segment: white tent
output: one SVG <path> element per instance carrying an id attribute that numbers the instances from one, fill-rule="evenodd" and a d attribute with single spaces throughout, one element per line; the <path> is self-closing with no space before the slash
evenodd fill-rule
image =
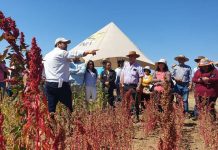
<path id="1" fill-rule="evenodd" d="M 74 46 L 73 50 L 82 50 L 99 49 L 99 51 L 97 51 L 97 55 L 93 56 L 89 55 L 83 58 L 86 62 L 91 59 L 95 62 L 95 66 L 101 66 L 101 63 L 102 59 L 108 59 L 112 62 L 112 66 L 114 69 L 117 65 L 117 60 L 119 59 L 123 59 L 127 60 L 126 55 L 127 55 L 129 51 L 136 51 L 140 56 L 137 60 L 143 67 L 147 65 L 148 65 L 152 68 L 154 68 L 154 63 L 144 55 L 126 35 L 112 22 L 107 25 L 80 43 L 75 47 Z"/>

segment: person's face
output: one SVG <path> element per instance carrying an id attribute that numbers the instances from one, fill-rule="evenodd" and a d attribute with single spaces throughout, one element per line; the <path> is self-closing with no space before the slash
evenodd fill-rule
<path id="1" fill-rule="evenodd" d="M 67 46 L 68 44 L 64 42 L 59 42 L 58 45 L 59 48 L 63 50 L 67 50 Z"/>
<path id="2" fill-rule="evenodd" d="M 178 61 L 180 64 L 184 64 L 185 63 L 185 59 L 181 58 L 179 58 Z"/>
<path id="3" fill-rule="evenodd" d="M 200 68 L 205 72 L 207 72 L 209 70 L 209 66 L 208 65 L 206 66 L 201 66 Z"/>
<path id="4" fill-rule="evenodd" d="M 123 60 L 122 62 L 120 62 L 119 61 L 118 66 L 122 68 L 124 64 Z"/>
<path id="5" fill-rule="evenodd" d="M 134 55 L 130 55 L 129 58 L 130 63 L 134 63 L 136 60 L 136 56 Z"/>
<path id="6" fill-rule="evenodd" d="M 89 62 L 88 67 L 89 69 L 93 69 L 94 67 L 94 66 L 93 62 Z"/>
<path id="7" fill-rule="evenodd" d="M 145 69 L 144 71 L 146 75 L 149 75 L 150 74 L 149 70 Z"/>
<path id="8" fill-rule="evenodd" d="M 164 70 L 165 64 L 163 63 L 158 63 L 158 66 L 162 72 Z"/>
<path id="9" fill-rule="evenodd" d="M 111 68 L 111 63 L 107 63 L 105 67 L 106 70 L 110 70 Z"/>

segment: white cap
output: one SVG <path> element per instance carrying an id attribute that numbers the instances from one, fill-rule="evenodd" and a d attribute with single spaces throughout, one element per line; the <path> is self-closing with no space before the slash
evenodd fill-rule
<path id="1" fill-rule="evenodd" d="M 163 63 L 167 65 L 167 61 L 165 59 L 161 59 L 157 62 L 155 63 Z"/>
<path id="2" fill-rule="evenodd" d="M 144 69 L 150 70 L 150 66 L 145 66 Z"/>
<path id="3" fill-rule="evenodd" d="M 55 40 L 55 45 L 56 47 L 57 43 L 62 42 L 64 42 L 68 44 L 71 43 L 71 40 L 68 40 L 62 37 L 60 37 Z"/>

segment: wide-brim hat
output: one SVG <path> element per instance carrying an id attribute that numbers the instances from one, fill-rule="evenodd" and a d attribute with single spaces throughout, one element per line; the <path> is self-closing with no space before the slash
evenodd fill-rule
<path id="1" fill-rule="evenodd" d="M 213 62 L 206 58 L 202 58 L 204 59 L 201 59 L 198 65 L 199 67 L 208 66 L 213 64 Z"/>
<path id="2" fill-rule="evenodd" d="M 125 56 L 129 57 L 132 56 L 136 56 L 136 58 L 137 58 L 141 56 L 135 52 L 137 51 L 129 51 L 129 54 Z"/>
<path id="3" fill-rule="evenodd" d="M 56 39 L 55 42 L 55 46 L 60 42 L 66 43 L 69 44 L 71 43 L 71 40 L 68 40 L 62 37 L 60 37 Z"/>
<path id="4" fill-rule="evenodd" d="M 202 59 L 206 57 L 203 56 L 199 56 L 193 60 L 196 62 L 198 62 Z"/>
<path id="5" fill-rule="evenodd" d="M 158 60 L 160 61 L 155 62 L 156 65 L 160 63 L 162 63 L 166 65 L 167 65 L 167 61 L 166 60 L 162 58 L 163 59 Z"/>
<path id="6" fill-rule="evenodd" d="M 176 59 L 174 60 L 178 61 L 180 59 L 184 59 L 185 61 L 189 61 L 189 59 L 183 55 L 180 55 L 174 58 Z"/>

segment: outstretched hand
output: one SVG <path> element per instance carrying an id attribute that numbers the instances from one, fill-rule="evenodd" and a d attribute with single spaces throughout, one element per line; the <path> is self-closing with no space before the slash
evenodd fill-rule
<path id="1" fill-rule="evenodd" d="M 98 49 L 93 49 L 95 50 L 91 50 L 90 49 L 89 54 L 96 55 L 96 52 L 100 50 Z"/>
<path id="2" fill-rule="evenodd" d="M 84 52 L 83 56 L 85 56 L 89 54 L 96 55 L 96 52 L 100 49 L 95 49 L 93 50 L 88 50 Z"/>

